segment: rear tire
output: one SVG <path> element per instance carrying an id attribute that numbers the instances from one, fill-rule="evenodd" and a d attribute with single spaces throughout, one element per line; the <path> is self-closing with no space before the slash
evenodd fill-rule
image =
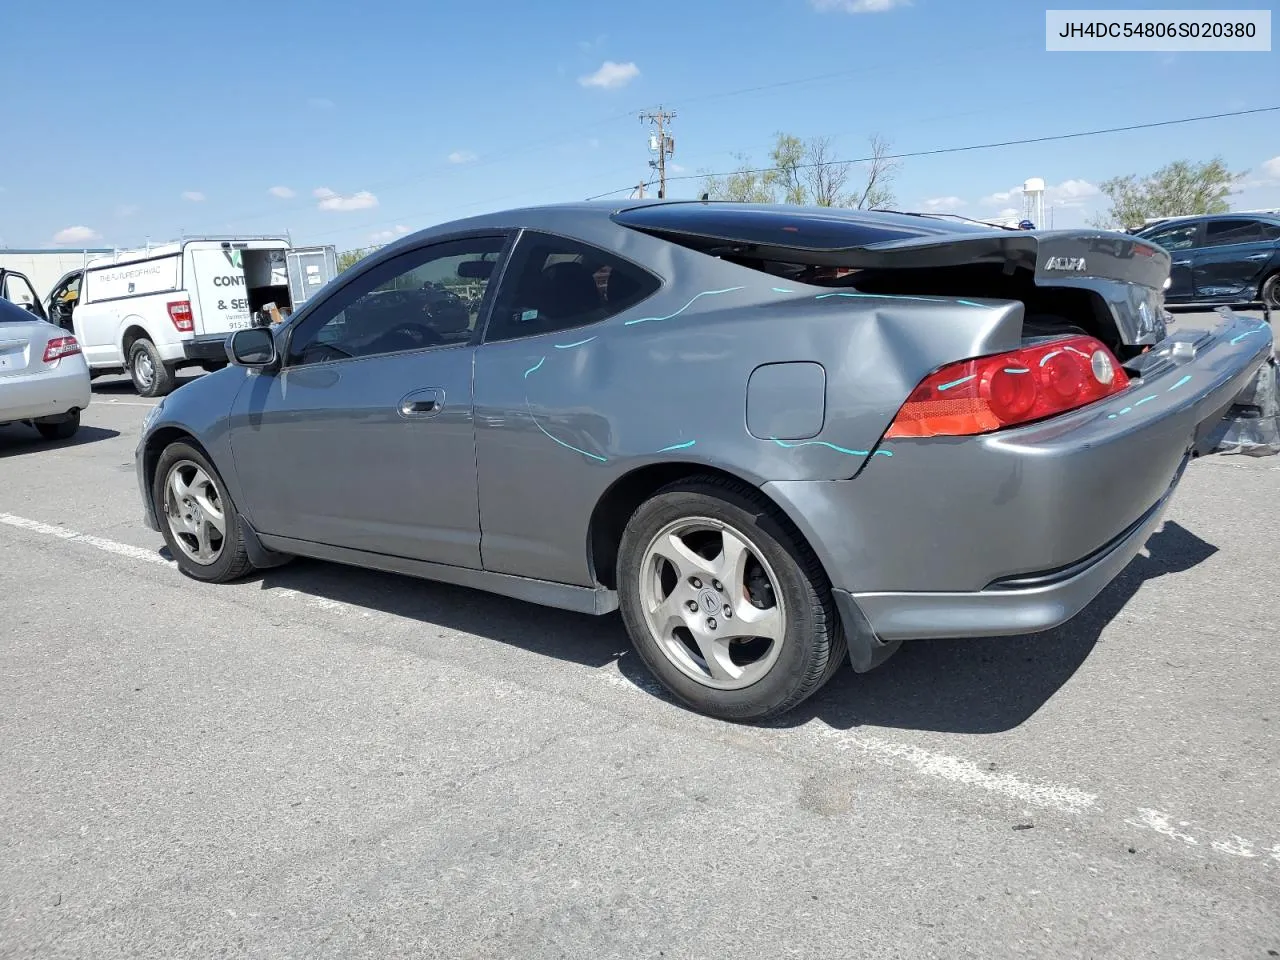
<path id="1" fill-rule="evenodd" d="M 786 713 L 819 690 L 842 664 L 847 649 L 826 577 L 816 556 L 784 515 L 750 487 L 727 479 L 707 477 L 681 481 L 663 488 L 634 513 L 621 540 L 617 573 L 621 612 L 635 649 L 655 677 L 683 704 L 699 712 L 729 721 L 756 721 Z"/>
<path id="2" fill-rule="evenodd" d="M 174 389 L 176 380 L 174 369 L 164 363 L 152 342 L 144 338 L 135 341 L 130 350 L 129 359 L 129 374 L 137 392 L 141 396 L 150 398 L 167 395 Z"/>
<path id="3" fill-rule="evenodd" d="M 151 491 L 156 517 L 167 545 L 180 570 L 189 577 L 204 582 L 225 583 L 241 578 L 253 570 L 239 515 L 220 475 L 202 452 L 189 443 L 178 441 L 166 447 L 159 458 L 152 481 Z M 219 518 L 223 529 L 216 530 Z"/>
<path id="4" fill-rule="evenodd" d="M 70 412 L 66 419 L 56 422 L 38 422 L 34 425 L 43 439 L 52 441 L 69 439 L 76 434 L 80 426 L 80 410 Z"/>

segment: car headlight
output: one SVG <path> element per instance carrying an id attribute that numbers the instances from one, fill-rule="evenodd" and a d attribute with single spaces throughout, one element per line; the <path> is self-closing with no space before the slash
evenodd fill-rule
<path id="1" fill-rule="evenodd" d="M 163 399 L 153 406 L 144 416 L 142 422 L 142 431 L 145 433 L 161 414 L 164 403 Z"/>

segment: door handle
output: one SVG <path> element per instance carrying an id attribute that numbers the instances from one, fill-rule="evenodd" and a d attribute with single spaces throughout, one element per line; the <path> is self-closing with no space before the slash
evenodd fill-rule
<path id="1" fill-rule="evenodd" d="M 1185 259 L 1183 260 L 1178 260 L 1172 261 L 1172 265 L 1189 265 L 1192 261 L 1189 259 Z"/>
<path id="2" fill-rule="evenodd" d="M 429 388 L 415 391 L 403 397 L 398 406 L 400 416 L 411 419 L 428 417 L 436 415 L 442 409 L 444 397 L 443 391 L 435 388 Z"/>
<path id="3" fill-rule="evenodd" d="M 1260 253 L 1245 258 L 1249 261 L 1255 261 L 1266 260 L 1270 258 L 1271 254 L 1267 253 Z"/>

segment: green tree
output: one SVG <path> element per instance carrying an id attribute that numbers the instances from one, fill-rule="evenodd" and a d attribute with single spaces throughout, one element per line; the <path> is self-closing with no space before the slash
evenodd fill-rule
<path id="1" fill-rule="evenodd" d="M 1229 212 L 1228 198 L 1234 185 L 1244 176 L 1246 172 L 1232 173 L 1220 156 L 1210 161 L 1197 163 L 1184 160 L 1173 161 L 1146 177 L 1131 174 L 1110 179 L 1099 186 L 1111 203 L 1108 213 L 1094 219 L 1093 225 L 1106 228 L 1131 228 L 1140 226 L 1149 218 Z"/>
<path id="2" fill-rule="evenodd" d="M 702 191 L 712 199 L 733 201 L 747 203 L 765 203 L 776 202 L 772 184 L 765 172 L 755 169 L 748 158 L 743 155 L 738 155 L 739 166 L 736 171 L 722 176 L 708 174 L 704 175 Z"/>
<path id="3" fill-rule="evenodd" d="M 353 266 L 366 256 L 369 252 L 369 248 L 362 248 L 340 252 L 336 261 L 339 274 Z"/>

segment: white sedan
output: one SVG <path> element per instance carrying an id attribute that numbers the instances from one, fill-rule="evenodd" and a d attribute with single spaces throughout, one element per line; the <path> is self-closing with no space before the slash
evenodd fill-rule
<path id="1" fill-rule="evenodd" d="M 90 404 L 91 394 L 89 371 L 76 338 L 62 329 L 5 300 L 0 298 L 0 425 L 13 422 L 29 422 L 46 439 L 68 439 L 79 429 L 81 411 Z"/>

